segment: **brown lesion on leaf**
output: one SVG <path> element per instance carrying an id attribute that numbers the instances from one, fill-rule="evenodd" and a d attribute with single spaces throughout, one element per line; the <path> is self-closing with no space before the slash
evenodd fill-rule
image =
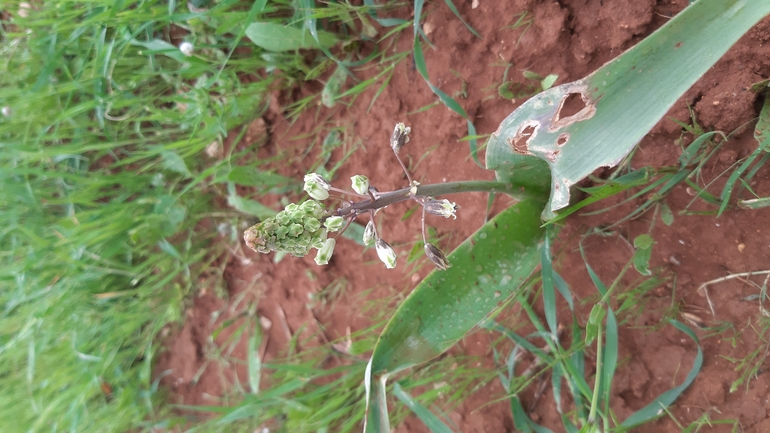
<path id="1" fill-rule="evenodd" d="M 529 141 L 534 137 L 539 126 L 539 122 L 528 122 L 520 126 L 516 134 L 508 139 L 508 142 L 514 152 L 523 155 L 531 155 L 529 148 Z"/>
<path id="2" fill-rule="evenodd" d="M 587 90 L 584 86 L 577 86 L 576 88 L 570 89 L 568 94 L 563 97 L 548 129 L 552 132 L 577 122 L 589 119 L 594 116 L 596 109 L 596 101 L 592 101 L 586 96 Z"/>
<path id="3" fill-rule="evenodd" d="M 568 142 L 570 136 L 569 133 L 564 132 L 559 135 L 557 139 L 557 144 L 558 146 L 562 146 Z"/>

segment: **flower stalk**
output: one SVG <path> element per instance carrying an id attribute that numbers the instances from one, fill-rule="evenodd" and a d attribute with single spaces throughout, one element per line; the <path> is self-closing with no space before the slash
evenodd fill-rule
<path id="1" fill-rule="evenodd" d="M 425 253 L 438 269 L 445 271 L 450 265 L 446 257 L 435 245 L 428 243 L 425 228 L 425 214 L 456 218 L 457 204 L 446 199 L 436 199 L 435 197 L 458 193 L 473 192 L 504 193 L 518 199 L 529 198 L 531 194 L 508 183 L 495 181 L 463 181 L 424 185 L 413 180 L 398 154 L 399 150 L 409 141 L 410 128 L 399 122 L 391 136 L 390 145 L 409 182 L 409 186 L 395 191 L 379 192 L 364 175 L 357 175 L 350 178 L 353 192 L 333 187 L 330 182 L 315 172 L 305 176 L 303 188 L 312 199 L 299 204 L 291 204 L 275 216 L 247 229 L 244 234 L 245 244 L 256 252 L 285 251 L 297 256 L 304 256 L 313 248 L 318 250 L 315 260 L 318 265 L 328 264 L 333 252 L 337 237 L 343 233 L 353 221 L 363 214 L 369 214 L 369 221 L 364 232 L 364 245 L 374 244 L 378 256 L 388 269 L 396 267 L 397 255 L 394 249 L 381 237 L 374 221 L 374 216 L 378 210 L 403 201 L 412 200 L 422 206 L 421 227 Z M 330 198 L 330 192 L 361 199 L 357 201 L 342 200 L 342 206 L 336 209 L 325 209 L 320 202 Z"/>

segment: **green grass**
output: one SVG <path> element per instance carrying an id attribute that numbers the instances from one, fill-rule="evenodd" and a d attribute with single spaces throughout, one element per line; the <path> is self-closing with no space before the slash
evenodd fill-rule
<path id="1" fill-rule="evenodd" d="M 0 104 L 9 116 L 0 117 L 0 320 L 0 416 L 14 420 L 15 431 L 125 431 L 169 425 L 168 410 L 162 403 L 151 370 L 161 344 L 157 336 L 165 324 L 182 319 L 187 295 L 197 288 L 197 278 L 223 250 L 215 241 L 217 230 L 201 230 L 201 221 L 220 223 L 231 235 L 237 232 L 238 213 L 216 210 L 213 195 L 227 196 L 236 182 L 267 190 L 281 185 L 270 173 L 245 180 L 234 166 L 245 163 L 253 173 L 259 165 L 233 152 L 212 160 L 202 156 L 205 148 L 264 111 L 267 89 L 295 84 L 318 61 L 292 54 L 283 57 L 253 54 L 225 55 L 234 46 L 254 46 L 242 38 L 241 23 L 258 14 L 235 1 L 221 2 L 204 14 L 191 13 L 183 3 L 155 1 L 83 2 L 62 0 L 36 3 L 27 17 L 4 22 L 0 36 Z M 182 40 L 195 44 L 194 56 L 186 57 L 176 48 Z M 288 9 L 288 3 L 271 4 L 266 12 Z M 6 10 L 16 15 L 18 2 L 5 2 Z M 241 77 L 257 73 L 260 79 L 242 83 Z M 281 71 L 281 82 L 270 71 Z"/>
<path id="2" fill-rule="evenodd" d="M 242 213 L 263 217 L 273 212 L 256 201 L 237 196 L 235 185 L 250 187 L 256 192 L 291 193 L 299 184 L 266 171 L 285 160 L 255 161 L 248 151 L 230 151 L 212 158 L 204 156 L 206 148 L 217 148 L 231 130 L 236 133 L 236 145 L 246 132 L 240 126 L 261 115 L 267 107 L 267 91 L 295 87 L 318 77 L 337 62 L 348 69 L 378 68 L 373 78 L 363 82 L 353 79 L 330 94 L 332 100 L 348 104 L 372 84 L 380 86 L 369 107 L 388 85 L 395 66 L 409 53 L 385 54 L 396 40 L 392 37 L 369 57 L 361 57 L 359 33 L 373 37 L 371 22 L 377 9 L 335 3 L 313 8 L 296 1 L 246 2 L 227 0 L 205 5 L 201 12 L 190 11 L 184 3 L 147 0 L 116 2 L 55 0 L 39 3 L 19 14 L 20 2 L 6 2 L 3 8 L 14 16 L 0 28 L 0 107 L 4 107 L 0 122 L 0 280 L 0 415 L 13 420 L 18 431 L 123 431 L 168 427 L 185 420 L 171 416 L 153 376 L 153 363 L 163 343 L 158 336 L 168 323 L 181 321 L 188 296 L 200 287 L 222 292 L 222 269 L 211 264 L 227 251 L 217 238 L 237 243 Z M 291 51 L 267 51 L 259 48 L 245 23 L 257 21 L 299 28 L 304 24 L 319 26 L 322 18 L 346 44 L 347 61 Z M 291 359 L 274 367 L 273 384 L 285 378 L 279 373 L 298 361 Z M 318 101 L 317 95 L 288 109 L 296 115 Z M 182 41 L 194 44 L 193 56 L 187 56 L 177 48 Z M 212 359 L 229 359 L 229 351 L 212 348 Z M 224 197 L 234 210 L 216 208 L 216 196 Z M 215 277 L 202 287 L 197 282 L 202 271 Z M 328 302 L 345 287 L 329 287 Z M 258 367 L 250 363 L 250 381 L 256 380 Z M 359 144 L 345 142 L 348 157 Z M 337 161 L 327 167 L 331 173 L 340 167 Z M 241 428 L 245 424 L 236 422 L 225 429 Z M 318 365 L 311 374 L 326 375 Z M 357 382 L 351 370 L 345 380 Z M 251 50 L 234 52 L 235 46 Z"/>

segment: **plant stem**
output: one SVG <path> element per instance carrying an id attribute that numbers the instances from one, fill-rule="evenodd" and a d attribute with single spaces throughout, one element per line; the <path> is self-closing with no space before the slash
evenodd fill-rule
<path id="1" fill-rule="evenodd" d="M 517 199 L 531 198 L 538 196 L 514 187 L 510 183 L 494 181 L 460 181 L 436 184 L 420 185 L 415 187 L 405 188 L 390 192 L 378 193 L 375 200 L 365 200 L 353 203 L 350 206 L 336 210 L 336 215 L 345 216 L 382 208 L 400 202 L 416 198 L 433 197 L 457 193 L 474 192 L 505 193 Z"/>

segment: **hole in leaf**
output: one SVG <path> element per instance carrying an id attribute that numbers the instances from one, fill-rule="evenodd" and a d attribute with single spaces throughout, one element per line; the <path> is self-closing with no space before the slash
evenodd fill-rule
<path id="1" fill-rule="evenodd" d="M 532 136 L 536 130 L 536 126 L 529 125 L 523 129 L 520 133 L 515 136 L 513 142 L 513 148 L 515 152 L 522 154 L 528 154 L 528 141 Z"/>
<path id="2" fill-rule="evenodd" d="M 561 133 L 557 139 L 557 145 L 561 146 L 565 144 L 566 144 L 569 139 L 569 134 L 565 133 Z"/>
<path id="3" fill-rule="evenodd" d="M 586 107 L 586 105 L 580 93 L 570 93 L 565 99 L 559 111 L 558 115 L 558 119 L 564 119 L 572 116 L 578 113 Z"/>

